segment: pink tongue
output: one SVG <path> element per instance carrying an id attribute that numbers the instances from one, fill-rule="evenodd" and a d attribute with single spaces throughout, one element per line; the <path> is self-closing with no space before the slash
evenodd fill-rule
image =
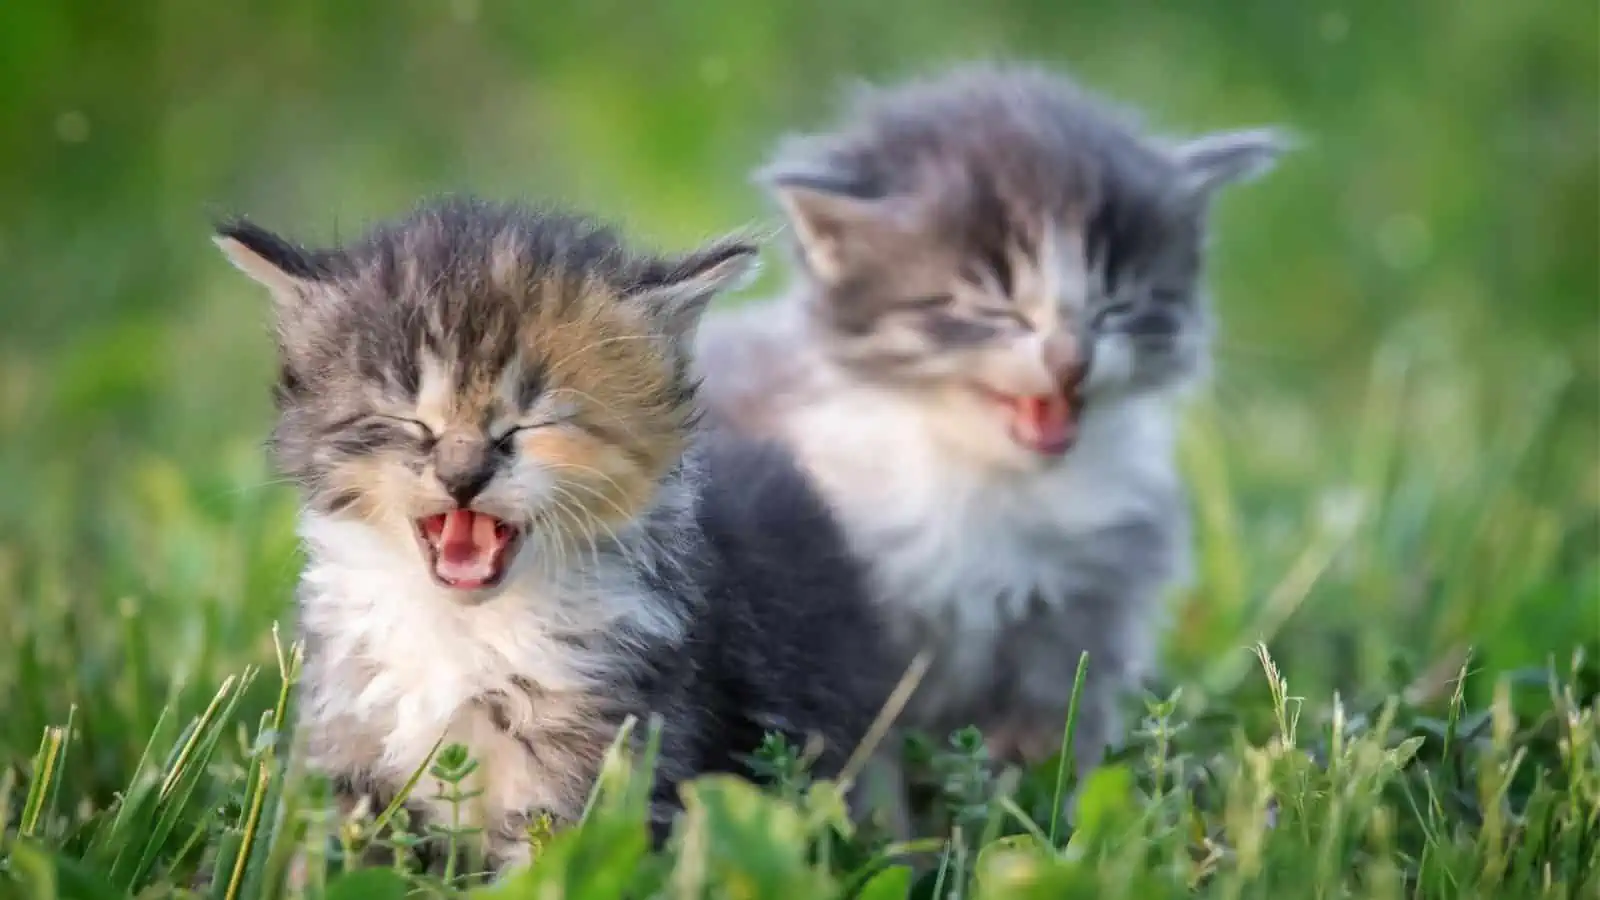
<path id="1" fill-rule="evenodd" d="M 445 514 L 442 530 L 437 539 L 438 549 L 438 574 L 455 582 L 484 582 L 493 576 L 496 552 L 500 549 L 500 542 L 496 533 L 496 520 L 490 516 L 478 514 L 470 510 L 457 509 Z"/>
<path id="2" fill-rule="evenodd" d="M 1076 425 L 1070 405 L 1066 397 L 1059 395 L 1020 397 L 1015 400 L 1013 427 L 1019 440 L 1040 452 L 1053 453 L 1064 452 L 1070 445 L 1075 435 Z"/>

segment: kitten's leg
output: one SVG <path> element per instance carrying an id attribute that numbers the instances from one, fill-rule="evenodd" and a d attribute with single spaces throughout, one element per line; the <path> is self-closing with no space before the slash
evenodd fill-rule
<path id="1" fill-rule="evenodd" d="M 1067 749 L 1073 761 L 1071 785 L 1062 794 L 1063 819 L 1069 824 L 1074 823 L 1078 789 L 1091 772 L 1101 764 L 1120 727 L 1115 701 L 1116 685 L 1092 684 L 1087 679 L 1073 721 L 1072 747 Z M 1029 708 L 1027 722 L 1011 726 L 1003 731 L 1004 743 L 995 759 L 1028 768 L 1037 767 L 1060 751 L 1070 707 L 1066 702 L 1042 702 Z M 1055 773 L 1046 773 L 1053 783 Z"/>
<path id="2" fill-rule="evenodd" d="M 680 701 L 662 719 L 659 750 L 653 774 L 654 781 L 649 812 L 649 823 L 653 847 L 658 850 L 663 848 L 670 837 L 673 826 L 683 807 L 680 791 L 681 785 L 705 770 L 705 762 L 700 750 L 706 719 L 694 705 Z"/>
<path id="3" fill-rule="evenodd" d="M 1014 642 L 1014 657 L 1018 663 L 1017 679 L 1003 719 L 991 725 L 993 760 L 1032 769 L 1044 763 L 1061 750 L 1069 719 L 1072 723 L 1071 748 L 1065 748 L 1073 762 L 1071 788 L 1063 791 L 1063 811 L 1070 821 L 1075 809 L 1077 786 L 1101 763 L 1110 744 L 1117 739 L 1119 726 L 1117 704 L 1125 677 L 1123 659 L 1106 652 L 1106 642 L 1090 649 L 1089 661 L 1075 706 L 1073 695 L 1081 647 L 1061 626 L 1072 625 L 1082 628 L 1086 621 L 1083 616 L 1064 623 L 1040 623 L 1040 629 Z M 1044 773 L 1053 787 L 1056 772 Z"/>
<path id="4" fill-rule="evenodd" d="M 997 729 L 987 742 L 991 758 L 1027 767 L 1037 766 L 1057 753 L 1065 734 L 1065 723 L 1070 712 L 1068 708 L 1051 702 L 1029 709 L 1029 722 L 1012 724 Z M 1100 763 L 1118 728 L 1118 717 L 1110 704 L 1086 696 L 1080 699 L 1072 733 L 1074 771 L 1080 779 Z"/>
<path id="5" fill-rule="evenodd" d="M 1077 784 L 1101 764 L 1107 750 L 1121 739 L 1119 707 L 1124 691 L 1136 685 L 1150 655 L 1150 603 L 1138 582 L 1107 577 L 1097 590 L 1081 592 L 1057 605 L 1053 612 L 1019 624 L 1007 636 L 1016 677 L 1012 715 L 1023 726 L 1014 740 L 1017 757 L 1035 763 L 1056 752 L 1074 705 L 1073 693 L 1083 653 L 1088 658 L 1073 716 L 1072 753 Z M 1096 558 L 1115 559 L 1115 550 L 1132 538 L 1119 532 L 1093 554 Z M 1075 807 L 1075 790 L 1065 796 L 1069 816 Z"/>
<path id="6" fill-rule="evenodd" d="M 1073 737 L 1074 780 L 1070 789 L 1063 793 L 1063 821 L 1070 825 L 1076 825 L 1077 801 L 1082 784 L 1102 763 L 1121 729 L 1120 717 L 1116 707 L 1117 690 L 1115 685 L 1104 685 L 1090 703 L 1081 701 Z"/>
<path id="7" fill-rule="evenodd" d="M 361 821 L 364 830 L 391 802 L 396 789 L 378 783 L 366 772 L 352 772 L 332 776 L 330 780 L 333 791 L 333 833 L 325 837 L 339 840 L 341 832 L 351 821 Z M 394 864 L 394 851 L 389 847 L 376 841 L 392 833 L 392 825 L 381 834 L 363 834 L 364 844 L 357 859 L 346 862 L 366 867 L 388 867 Z M 303 843 L 291 857 L 287 879 L 291 888 L 302 889 L 310 878 L 310 853 Z M 422 831 L 421 810 L 408 803 L 407 808 L 413 833 Z M 424 844 L 415 849 L 424 869 L 428 868 L 430 849 Z"/>
<path id="8" fill-rule="evenodd" d="M 879 749 L 866 764 L 849 799 L 852 818 L 859 822 L 870 819 L 874 813 L 881 813 L 883 822 L 896 841 L 909 841 L 914 835 L 910 807 L 909 786 L 902 762 L 898 756 L 899 745 L 890 742 L 894 746 Z"/>
<path id="9" fill-rule="evenodd" d="M 484 865 L 496 881 L 504 879 L 510 873 L 533 862 L 532 840 L 535 823 L 546 823 L 540 830 L 547 828 L 550 835 L 577 825 L 576 821 L 562 816 L 551 810 L 535 809 L 526 812 L 507 814 L 496 827 L 486 831 Z"/>

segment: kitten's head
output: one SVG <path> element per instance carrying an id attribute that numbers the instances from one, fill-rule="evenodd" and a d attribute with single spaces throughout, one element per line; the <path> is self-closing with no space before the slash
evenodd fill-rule
<path id="1" fill-rule="evenodd" d="M 307 507 L 316 514 L 362 522 L 417 557 L 438 583 L 465 590 L 494 588 L 512 571 L 525 543 L 575 562 L 588 556 L 583 544 L 613 534 L 650 505 L 664 479 L 676 471 L 696 416 L 686 352 L 694 325 L 712 294 L 749 273 L 756 248 L 730 239 L 675 259 L 634 256 L 611 231 L 580 218 L 460 199 L 432 203 L 340 250 L 307 250 L 245 222 L 220 227 L 217 241 L 236 266 L 269 288 L 275 300 L 280 366 L 273 448 L 278 466 L 302 487 Z"/>
<path id="2" fill-rule="evenodd" d="M 835 133 L 791 138 L 758 177 L 777 196 L 793 228 L 812 318 L 833 358 L 861 378 L 937 406 L 959 442 L 991 456 L 1030 465 L 1061 455 L 1075 441 L 1079 406 L 1181 385 L 1202 371 L 1210 322 L 1200 283 L 1207 206 L 1218 188 L 1268 169 L 1284 147 L 1281 137 L 1267 130 L 1232 132 L 1171 144 L 1142 136 L 1129 118 L 1080 91 L 1066 78 L 1031 69 L 982 66 L 888 89 L 861 89 L 842 128 Z"/>

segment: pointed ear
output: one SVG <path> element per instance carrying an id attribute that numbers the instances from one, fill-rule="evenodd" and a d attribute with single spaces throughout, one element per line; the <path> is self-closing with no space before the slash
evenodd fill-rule
<path id="1" fill-rule="evenodd" d="M 825 282 L 837 281 L 843 274 L 846 244 L 852 233 L 883 223 L 893 214 L 884 200 L 862 196 L 854 186 L 843 180 L 829 175 L 792 169 L 768 169 L 759 174 L 758 179 L 779 202 L 797 240 L 803 260 L 812 273 Z"/>
<path id="2" fill-rule="evenodd" d="M 243 220 L 234 220 L 217 225 L 213 240 L 233 264 L 237 268 L 270 291 L 281 312 L 301 304 L 311 288 L 323 280 L 327 273 L 318 256 L 264 229 Z"/>
<path id="3" fill-rule="evenodd" d="M 1275 165 L 1279 157 L 1295 147 L 1296 142 L 1282 129 L 1260 128 L 1216 133 L 1195 138 L 1178 145 L 1172 153 L 1183 170 L 1185 183 L 1191 195 L 1204 199 L 1223 186 L 1264 175 Z"/>
<path id="4" fill-rule="evenodd" d="M 688 342 L 711 299 L 721 292 L 738 289 L 752 281 L 758 269 L 759 245 L 752 240 L 730 236 L 693 251 L 682 257 L 650 266 L 630 293 L 638 297 L 664 325 L 669 335 L 681 342 Z"/>

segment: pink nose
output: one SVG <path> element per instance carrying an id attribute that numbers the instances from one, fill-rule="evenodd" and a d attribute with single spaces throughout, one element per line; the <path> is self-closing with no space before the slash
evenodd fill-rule
<path id="1" fill-rule="evenodd" d="M 1084 376 L 1087 366 L 1086 355 L 1082 353 L 1078 339 L 1069 333 L 1058 332 L 1046 338 L 1043 347 L 1043 361 L 1054 382 L 1069 389 L 1075 388 Z"/>

